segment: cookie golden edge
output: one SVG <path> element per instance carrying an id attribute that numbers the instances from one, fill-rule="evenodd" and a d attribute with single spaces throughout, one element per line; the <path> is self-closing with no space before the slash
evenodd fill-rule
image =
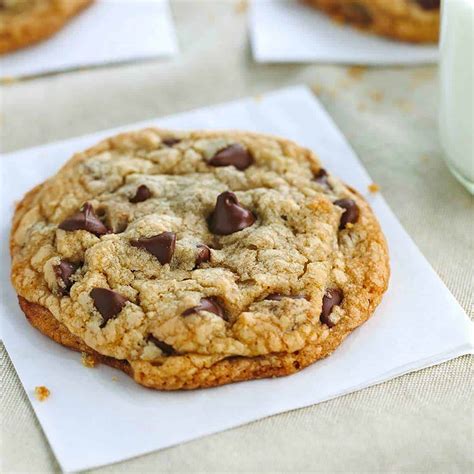
<path id="1" fill-rule="evenodd" d="M 49 8 L 38 11 L 33 11 L 29 14 L 24 14 L 19 17 L 4 19 L 3 26 L 0 31 L 0 55 L 12 52 L 40 42 L 52 36 L 63 27 L 66 23 L 83 10 L 94 2 L 94 0 L 71 0 L 59 9 L 52 4 Z"/>
<path id="2" fill-rule="evenodd" d="M 223 359 L 211 365 L 198 366 L 185 355 L 180 355 L 180 371 L 174 374 L 172 362 L 157 365 L 144 361 L 128 361 L 102 355 L 85 344 L 81 339 L 74 335 L 44 307 L 18 296 L 20 306 L 30 324 L 52 340 L 68 348 L 91 355 L 95 361 L 121 370 L 130 376 L 139 384 L 149 388 L 160 390 L 184 390 L 213 387 L 235 382 L 257 379 L 285 376 L 299 371 L 319 360 L 330 355 L 352 331 L 368 320 L 375 310 L 388 286 L 390 272 L 388 246 L 379 224 L 370 207 L 360 194 L 351 188 L 347 187 L 359 207 L 360 213 L 359 220 L 350 231 L 359 233 L 364 237 L 345 255 L 347 272 L 356 286 L 356 291 L 351 292 L 351 297 L 344 299 L 345 316 L 331 329 L 328 337 L 320 343 L 310 343 L 294 353 L 277 353 L 254 357 L 234 356 Z M 114 148 L 118 145 L 141 143 L 150 129 L 137 132 L 131 132 L 112 137 L 81 153 L 75 155 L 77 159 L 91 156 L 100 151 Z M 40 184 L 27 193 L 23 199 L 17 204 L 13 220 L 10 242 L 10 253 L 14 256 L 16 249 L 13 237 L 22 217 L 28 210 L 43 185 Z M 213 138 L 225 135 L 237 139 L 241 136 L 261 138 L 262 134 L 232 131 L 191 133 L 200 137 Z M 314 159 L 314 154 L 291 141 L 272 136 L 284 148 L 303 150 L 309 161 Z M 175 134 L 172 130 L 151 129 L 163 137 Z M 66 166 L 73 165 L 75 160 L 73 156 Z M 178 357 L 169 356 L 169 361 Z"/>
<path id="3" fill-rule="evenodd" d="M 439 38 L 440 10 L 426 11 L 417 8 L 417 15 L 401 15 L 395 14 L 383 8 L 382 2 L 370 0 L 361 0 L 349 3 L 359 5 L 364 8 L 371 17 L 371 23 L 357 22 L 353 21 L 343 10 L 348 0 L 301 0 L 303 3 L 322 11 L 332 17 L 333 20 L 339 23 L 345 23 L 362 31 L 404 42 L 415 43 L 436 43 Z"/>

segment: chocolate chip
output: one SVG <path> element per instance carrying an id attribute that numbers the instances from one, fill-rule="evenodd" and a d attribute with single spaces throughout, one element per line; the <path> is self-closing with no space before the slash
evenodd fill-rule
<path id="1" fill-rule="evenodd" d="M 155 345 L 163 352 L 167 355 L 171 355 L 176 354 L 174 347 L 158 339 L 151 335 L 148 336 L 148 341 L 152 342 Z"/>
<path id="2" fill-rule="evenodd" d="M 223 149 L 219 151 L 210 159 L 209 164 L 216 167 L 230 166 L 232 165 L 239 170 L 244 170 L 253 164 L 253 158 L 248 151 L 242 145 L 238 144 L 232 144 Z"/>
<path id="3" fill-rule="evenodd" d="M 225 314 L 223 309 L 220 305 L 216 300 L 216 299 L 212 297 L 202 298 L 199 305 L 188 309 L 183 312 L 182 315 L 185 316 L 201 311 L 207 311 L 212 313 L 226 320 Z"/>
<path id="4" fill-rule="evenodd" d="M 142 202 L 148 199 L 152 196 L 152 194 L 149 188 L 145 185 L 140 185 L 137 189 L 135 195 L 131 198 L 128 200 L 132 203 L 137 203 Z"/>
<path id="5" fill-rule="evenodd" d="M 90 291 L 90 295 L 93 301 L 95 307 L 102 316 L 103 320 L 101 327 L 105 326 L 109 319 L 113 318 L 119 314 L 127 301 L 127 299 L 115 291 L 103 288 L 94 288 Z"/>
<path id="6" fill-rule="evenodd" d="M 363 5 L 357 2 L 352 2 L 350 3 L 341 5 L 342 13 L 348 22 L 363 26 L 369 26 L 372 22 L 372 16 L 369 10 Z"/>
<path id="7" fill-rule="evenodd" d="M 58 280 L 59 288 L 62 295 L 67 295 L 74 282 L 71 279 L 71 277 L 76 271 L 79 267 L 79 265 L 70 262 L 66 260 L 61 260 L 59 264 L 54 267 L 54 271 L 56 276 Z"/>
<path id="8" fill-rule="evenodd" d="M 92 205 L 89 203 L 85 203 L 79 212 L 67 218 L 59 224 L 58 228 L 64 230 L 68 231 L 85 230 L 98 236 L 105 235 L 108 231 L 106 227 L 95 214 Z"/>
<path id="9" fill-rule="evenodd" d="M 314 174 L 314 176 L 313 180 L 318 183 L 324 186 L 329 186 L 328 179 L 328 175 L 327 171 L 323 168 L 320 168 L 316 174 Z"/>
<path id="10" fill-rule="evenodd" d="M 265 300 L 276 301 L 280 301 L 284 298 L 297 299 L 305 299 L 305 297 L 301 295 L 285 295 L 278 293 L 274 293 L 269 295 L 265 298 Z"/>
<path id="11" fill-rule="evenodd" d="M 197 246 L 198 250 L 196 257 L 195 264 L 197 266 L 210 260 L 211 254 L 210 248 L 206 245 L 202 244 L 198 244 Z"/>
<path id="12" fill-rule="evenodd" d="M 359 216 L 359 209 L 357 205 L 354 200 L 350 199 L 341 199 L 334 202 L 335 205 L 344 209 L 343 213 L 342 213 L 340 222 L 339 229 L 344 229 L 348 223 L 354 224 L 358 220 Z"/>
<path id="13" fill-rule="evenodd" d="M 235 194 L 227 191 L 222 193 L 218 196 L 214 212 L 210 217 L 209 224 L 210 229 L 214 234 L 223 235 L 228 235 L 246 228 L 252 225 L 255 221 L 255 216 L 248 210 L 241 206 Z"/>
<path id="14" fill-rule="evenodd" d="M 332 311 L 334 306 L 340 305 L 343 299 L 343 293 L 339 288 L 327 289 L 323 298 L 322 305 L 322 311 L 320 317 L 320 321 L 324 324 L 329 325 L 327 326 L 332 327 L 336 324 L 330 319 L 330 315 Z"/>
<path id="15" fill-rule="evenodd" d="M 440 0 L 415 0 L 415 1 L 422 9 L 427 10 L 432 10 L 439 9 L 440 7 Z"/>
<path id="16" fill-rule="evenodd" d="M 176 239 L 176 234 L 173 232 L 163 232 L 161 234 L 147 238 L 142 238 L 130 241 L 131 245 L 137 248 L 143 248 L 156 257 L 162 265 L 170 262 L 175 251 Z"/>
<path id="17" fill-rule="evenodd" d="M 168 138 L 162 139 L 162 143 L 167 146 L 170 147 L 174 146 L 174 145 L 179 143 L 181 140 L 181 139 L 170 137 Z"/>

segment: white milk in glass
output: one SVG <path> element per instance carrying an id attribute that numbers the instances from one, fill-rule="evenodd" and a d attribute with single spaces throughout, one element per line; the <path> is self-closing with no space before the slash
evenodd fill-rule
<path id="1" fill-rule="evenodd" d="M 474 195 L 474 0 L 444 0 L 442 7 L 440 54 L 440 135 L 446 161 L 450 169 L 458 179 Z"/>

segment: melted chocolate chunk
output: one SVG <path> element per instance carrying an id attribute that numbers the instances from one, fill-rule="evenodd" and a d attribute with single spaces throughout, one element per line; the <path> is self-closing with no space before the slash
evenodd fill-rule
<path id="1" fill-rule="evenodd" d="M 169 137 L 162 140 L 162 143 L 167 146 L 170 147 L 174 146 L 174 145 L 179 143 L 181 140 L 182 139 L 171 137 Z"/>
<path id="2" fill-rule="evenodd" d="M 216 300 L 216 299 L 212 297 L 202 298 L 199 305 L 188 309 L 183 312 L 182 315 L 185 316 L 201 311 L 207 311 L 215 314 L 225 320 L 226 320 L 224 309 L 220 305 Z"/>
<path id="3" fill-rule="evenodd" d="M 320 316 L 320 320 L 324 325 L 325 323 L 328 327 L 332 327 L 336 324 L 330 319 L 330 315 L 334 307 L 335 306 L 340 305 L 343 299 L 343 294 L 341 290 L 337 288 L 327 289 L 323 298 L 322 305 L 322 311 Z"/>
<path id="4" fill-rule="evenodd" d="M 56 276 L 58 280 L 58 284 L 61 294 L 65 295 L 69 294 L 70 289 L 74 283 L 71 279 L 71 277 L 76 271 L 79 267 L 79 265 L 70 262 L 66 260 L 61 260 L 59 264 L 54 267 L 54 271 Z"/>
<path id="5" fill-rule="evenodd" d="M 131 198 L 128 200 L 132 203 L 137 203 L 142 202 L 148 199 L 152 196 L 152 194 L 149 188 L 145 185 L 140 185 L 137 189 L 135 195 Z"/>
<path id="6" fill-rule="evenodd" d="M 440 0 L 415 0 L 415 1 L 422 9 L 427 10 L 432 10 L 439 9 L 440 7 Z"/>
<path id="7" fill-rule="evenodd" d="M 142 238 L 130 241 L 130 244 L 135 247 L 144 249 L 156 257 L 162 265 L 170 263 L 175 250 L 176 240 L 176 234 L 173 232 L 163 232 L 161 234 L 147 238 Z"/>
<path id="8" fill-rule="evenodd" d="M 265 298 L 265 300 L 276 301 L 280 301 L 284 298 L 297 299 L 305 299 L 305 297 L 301 295 L 286 295 L 278 293 L 274 293 L 269 295 Z"/>
<path id="9" fill-rule="evenodd" d="M 232 165 L 239 170 L 244 170 L 253 164 L 253 158 L 248 151 L 242 145 L 238 144 L 233 144 L 219 151 L 210 159 L 209 164 L 216 167 L 230 166 Z"/>
<path id="10" fill-rule="evenodd" d="M 340 222 L 339 229 L 344 229 L 348 223 L 354 224 L 358 220 L 359 216 L 359 209 L 357 205 L 354 200 L 350 199 L 341 199 L 334 202 L 335 205 L 344 209 Z"/>
<path id="11" fill-rule="evenodd" d="M 152 342 L 155 345 L 166 355 L 171 355 L 176 354 L 174 347 L 158 339 L 151 335 L 148 336 L 148 341 Z"/>
<path id="12" fill-rule="evenodd" d="M 92 299 L 95 307 L 101 315 L 103 319 L 103 321 L 100 327 L 104 327 L 108 321 L 108 320 L 117 316 L 125 305 L 128 300 L 117 292 L 103 288 L 93 288 L 90 292 L 90 296 Z"/>
<path id="13" fill-rule="evenodd" d="M 327 171 L 323 168 L 320 168 L 316 174 L 314 174 L 314 176 L 313 180 L 318 183 L 324 186 L 329 186 L 328 179 L 328 175 Z"/>
<path id="14" fill-rule="evenodd" d="M 228 235 L 239 231 L 251 226 L 255 221 L 255 217 L 252 212 L 241 206 L 235 194 L 227 191 L 218 196 L 214 212 L 211 214 L 209 221 L 209 228 L 214 234 L 223 235 Z"/>
<path id="15" fill-rule="evenodd" d="M 108 231 L 107 227 L 101 222 L 94 212 L 92 205 L 89 203 L 85 203 L 79 212 L 67 218 L 59 224 L 58 228 L 64 230 L 68 231 L 85 230 L 99 237 L 100 236 L 106 234 Z"/>
<path id="16" fill-rule="evenodd" d="M 202 263 L 208 262 L 210 260 L 211 254 L 210 248 L 206 245 L 202 244 L 198 244 L 200 245 L 197 245 L 198 251 L 196 256 L 195 265 L 198 266 Z"/>

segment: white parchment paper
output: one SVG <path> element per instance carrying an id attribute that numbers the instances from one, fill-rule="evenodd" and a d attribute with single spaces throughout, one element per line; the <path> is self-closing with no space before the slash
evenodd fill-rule
<path id="1" fill-rule="evenodd" d="M 37 44 L 0 57 L 0 77 L 15 77 L 36 75 L 81 67 L 93 66 L 172 55 L 178 52 L 177 43 L 168 0 L 96 0 L 93 4 L 77 15 L 58 32 L 50 38 Z"/>
<path id="2" fill-rule="evenodd" d="M 72 471 L 115 462 L 236 426 L 277 413 L 310 405 L 379 383 L 402 374 L 445 361 L 473 350 L 472 323 L 418 250 L 379 194 L 370 195 L 366 188 L 371 181 L 352 150 L 330 118 L 307 88 L 295 87 L 268 94 L 256 100 L 252 98 L 125 127 L 120 130 L 152 125 L 175 129 L 244 129 L 277 134 L 293 139 L 317 152 L 326 167 L 364 194 L 377 214 L 389 243 L 392 273 L 389 289 L 372 319 L 357 330 L 329 357 L 292 376 L 276 379 L 245 382 L 216 388 L 186 392 L 163 393 L 143 388 L 121 372 L 104 366 L 88 369 L 82 366 L 79 354 L 62 347 L 42 335 L 28 324 L 18 306 L 15 294 L 9 283 L 8 235 L 14 202 L 33 186 L 51 175 L 74 153 L 117 131 L 108 131 L 13 153 L 1 157 L 1 296 L 0 310 L 4 342 L 22 383 L 62 469 Z M 36 401 L 33 392 L 36 385 L 46 385 L 51 391 L 51 397 L 43 402 Z"/>
<path id="3" fill-rule="evenodd" d="M 409 65 L 437 62 L 438 48 L 433 45 L 419 45 L 400 42 L 365 33 L 349 26 L 336 23 L 326 15 L 296 0 L 252 0 L 250 15 L 250 29 L 253 54 L 256 61 L 261 62 L 319 62 L 376 65 Z"/>

